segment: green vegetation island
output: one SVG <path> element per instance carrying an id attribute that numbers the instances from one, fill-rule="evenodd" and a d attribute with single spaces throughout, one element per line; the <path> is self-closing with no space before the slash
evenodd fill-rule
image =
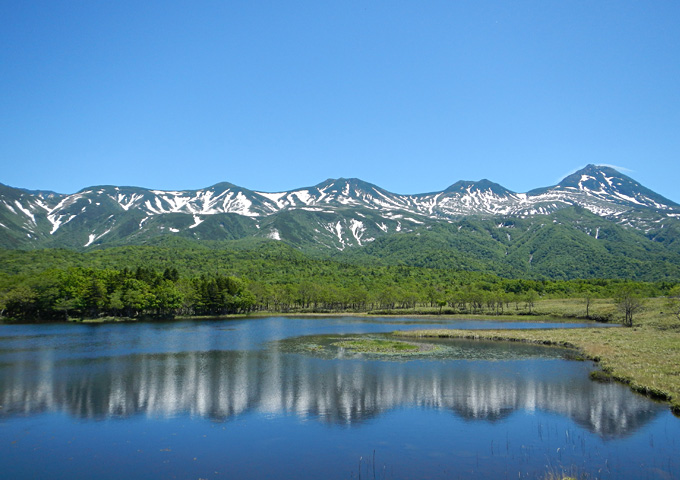
<path id="1" fill-rule="evenodd" d="M 546 278 L 509 278 L 485 272 L 313 257 L 279 242 L 262 242 L 245 246 L 236 242 L 227 248 L 203 246 L 196 243 L 121 247 L 82 252 L 60 249 L 32 250 L 0 250 L 0 322 L 7 323 L 154 321 L 184 318 L 272 315 L 390 315 L 488 319 L 507 321 L 591 321 L 617 323 L 621 328 L 462 331 L 440 330 L 397 332 L 400 336 L 456 337 L 529 342 L 575 348 L 602 367 L 597 379 L 606 381 L 613 379 L 629 384 L 634 390 L 670 403 L 675 413 L 680 413 L 680 283 L 672 281 L 632 281 L 619 278 L 556 279 Z M 395 343 L 390 348 L 409 348 Z"/>

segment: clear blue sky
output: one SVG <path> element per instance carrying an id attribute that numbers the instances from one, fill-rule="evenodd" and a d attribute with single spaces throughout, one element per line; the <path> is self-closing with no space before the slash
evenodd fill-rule
<path id="1" fill-rule="evenodd" d="M 197 1 L 55 1 L 5 0 L 0 5 L 0 182 L 14 186 L 70 193 L 97 184 L 133 185 L 161 189 L 196 189 L 225 180 L 254 190 L 277 191 L 313 185 L 331 177 L 358 177 L 399 194 L 439 191 L 456 181 L 488 178 L 518 192 L 552 184 L 587 163 L 612 164 L 652 189 L 680 203 L 680 2 L 675 0 L 641 1 L 471 1 Z"/>

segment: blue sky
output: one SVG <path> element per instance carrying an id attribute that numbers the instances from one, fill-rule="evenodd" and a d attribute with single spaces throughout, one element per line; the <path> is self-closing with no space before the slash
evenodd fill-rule
<path id="1" fill-rule="evenodd" d="M 652 189 L 680 203 L 680 1 L 352 1 L 98 1 L 0 1 L 0 182 L 14 186 L 70 193 L 97 184 L 133 185 L 161 189 L 195 189 L 226 181 L 259 191 L 278 191 L 313 185 L 328 178 L 357 177 L 397 193 L 418 193 L 442 190 L 456 181 L 488 178 L 518 192 L 556 183 L 563 176 L 588 163 L 613 165 Z"/>

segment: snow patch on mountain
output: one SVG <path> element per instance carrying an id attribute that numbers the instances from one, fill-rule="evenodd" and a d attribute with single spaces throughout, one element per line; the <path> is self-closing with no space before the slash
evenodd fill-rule
<path id="1" fill-rule="evenodd" d="M 345 241 L 343 237 L 343 228 L 342 223 L 339 219 L 336 223 L 322 223 L 323 228 L 335 236 L 342 247 L 336 247 L 340 250 L 343 250 L 345 247 Z"/>
<path id="2" fill-rule="evenodd" d="M 626 201 L 640 205 L 646 205 L 643 203 L 638 201 L 636 198 L 625 195 L 619 192 L 616 192 L 616 196 Z"/>
<path id="3" fill-rule="evenodd" d="M 336 199 L 338 202 L 344 205 L 349 205 L 357 203 L 355 200 L 350 198 L 346 196 L 338 196 Z"/>
<path id="4" fill-rule="evenodd" d="M 255 192 L 256 194 L 261 196 L 275 203 L 278 208 L 282 210 L 285 206 L 285 202 L 281 200 L 288 192 L 271 193 L 261 192 Z"/>
<path id="5" fill-rule="evenodd" d="M 255 217 L 259 216 L 259 214 L 250 210 L 252 203 L 241 191 L 236 196 L 235 200 L 227 211 L 235 213 L 246 216 Z M 226 208 L 226 201 L 225 203 L 225 210 Z"/>
<path id="6" fill-rule="evenodd" d="M 583 183 L 589 180 L 596 180 L 595 177 L 590 176 L 590 175 L 583 174 L 582 173 L 581 178 L 578 184 L 580 190 L 588 190 L 588 188 L 583 185 Z"/>
<path id="7" fill-rule="evenodd" d="M 142 199 L 144 196 L 137 194 L 132 194 L 130 197 L 124 194 L 118 193 L 115 197 L 111 197 L 126 211 L 127 211 L 136 204 L 137 201 Z"/>
<path id="8" fill-rule="evenodd" d="M 394 209 L 397 208 L 404 208 L 410 202 L 401 202 L 397 201 L 394 197 L 391 197 L 383 193 L 376 189 L 376 193 L 381 196 L 385 200 L 381 200 L 375 199 L 378 206 L 389 209 L 390 208 Z"/>
<path id="9" fill-rule="evenodd" d="M 3 202 L 7 209 L 11 211 L 10 212 L 16 215 L 17 214 L 16 211 L 8 202 L 4 201 Z"/>
<path id="10" fill-rule="evenodd" d="M 157 190 L 151 190 L 149 191 L 155 195 L 161 195 L 159 196 L 166 195 L 170 195 L 179 196 L 184 194 L 184 192 L 177 191 Z"/>
<path id="11" fill-rule="evenodd" d="M 35 217 L 31 211 L 23 206 L 18 200 L 14 202 L 16 203 L 15 204 L 20 211 L 30 218 L 31 222 L 36 226 L 36 222 Z"/>
<path id="12" fill-rule="evenodd" d="M 62 223 L 62 220 L 63 216 L 61 215 L 58 216 L 54 214 L 49 214 L 51 215 L 47 215 L 48 222 L 49 220 L 52 225 L 52 228 L 50 232 L 50 235 L 52 235 L 58 230 Z"/>
<path id="13" fill-rule="evenodd" d="M 49 206 L 43 202 L 41 198 L 39 197 L 38 196 L 35 200 L 35 204 L 39 206 L 41 208 L 48 212 L 51 210 Z"/>
<path id="14" fill-rule="evenodd" d="M 107 234 L 113 229 L 110 228 L 103 233 L 99 235 L 95 234 L 90 234 L 89 237 L 88 241 L 84 246 L 84 247 L 88 247 L 89 246 Z"/>
<path id="15" fill-rule="evenodd" d="M 361 221 L 355 219 L 351 219 L 350 222 L 350 226 L 349 226 L 353 236 L 357 241 L 359 246 L 362 245 L 361 241 L 362 237 L 366 231 L 366 227 L 364 225 Z"/>
<path id="16" fill-rule="evenodd" d="M 156 214 L 163 213 L 158 211 L 152 206 L 152 205 L 150 200 L 146 200 L 146 201 L 144 204 L 146 208 L 147 213 Z"/>
<path id="17" fill-rule="evenodd" d="M 160 199 L 169 204 L 170 210 L 172 212 L 180 212 L 185 209 L 192 213 L 196 213 L 192 209 L 190 202 L 192 197 L 185 196 L 180 194 L 178 195 L 169 195 L 159 195 Z"/>
<path id="18" fill-rule="evenodd" d="M 344 245 L 344 241 L 342 235 L 343 229 L 340 221 L 338 221 L 333 228 L 337 236 L 339 241 Z"/>
<path id="19" fill-rule="evenodd" d="M 204 220 L 205 219 L 201 219 L 198 215 L 193 215 L 194 224 L 193 224 L 188 228 L 192 229 L 200 225 Z"/>
<path id="20" fill-rule="evenodd" d="M 143 230 L 149 218 L 158 218 L 154 224 L 161 228 L 164 223 L 162 216 L 168 214 L 190 215 L 194 222 L 189 228 L 196 228 L 210 215 L 233 214 L 254 219 L 266 217 L 285 211 L 305 210 L 310 216 L 332 214 L 336 220 L 316 220 L 324 225 L 315 240 L 325 245 L 331 241 L 342 249 L 349 245 L 364 245 L 368 240 L 366 232 L 370 230 L 382 234 L 428 228 L 436 222 L 455 223 L 458 219 L 472 215 L 484 217 L 509 216 L 525 217 L 550 214 L 567 207 L 580 206 L 594 214 L 651 234 L 660 221 L 680 218 L 680 207 L 609 168 L 589 166 L 563 179 L 560 184 L 526 193 L 514 193 L 488 180 L 476 182 L 461 181 L 441 192 L 406 195 L 394 194 L 356 179 L 329 180 L 317 186 L 277 193 L 255 192 L 225 183 L 201 190 L 189 191 L 146 190 L 133 187 L 95 187 L 70 195 L 21 192 L 0 197 L 0 210 L 5 215 L 18 215 L 16 224 L 35 233 L 36 238 L 48 234 L 56 236 L 75 233 L 73 229 L 64 229 L 64 225 L 76 218 L 86 218 L 77 225 L 95 225 L 101 217 L 113 213 L 113 220 L 133 218 Z M 599 232 L 594 229 L 591 234 L 599 238 Z"/>
<path id="21" fill-rule="evenodd" d="M 298 191 L 293 193 L 293 195 L 297 197 L 300 201 L 306 205 L 308 205 L 312 203 L 314 199 L 313 198 L 308 190 L 301 190 L 303 191 Z"/>

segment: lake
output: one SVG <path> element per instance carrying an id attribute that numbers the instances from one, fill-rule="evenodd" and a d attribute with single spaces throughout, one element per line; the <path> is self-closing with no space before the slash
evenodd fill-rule
<path id="1" fill-rule="evenodd" d="M 274 318 L 117 324 L 0 325 L 0 478 L 104 479 L 172 478 L 185 479 L 396 479 L 541 478 L 566 471 L 593 479 L 680 479 L 680 422 L 666 406 L 632 393 L 626 386 L 592 382 L 588 376 L 593 363 L 570 360 L 568 350 L 521 344 L 427 339 L 434 353 L 405 356 L 359 355 L 336 346 L 339 339 L 417 328 L 544 328 L 556 325 L 396 318 Z M 564 324 L 559 327 L 580 328 L 581 324 Z"/>

